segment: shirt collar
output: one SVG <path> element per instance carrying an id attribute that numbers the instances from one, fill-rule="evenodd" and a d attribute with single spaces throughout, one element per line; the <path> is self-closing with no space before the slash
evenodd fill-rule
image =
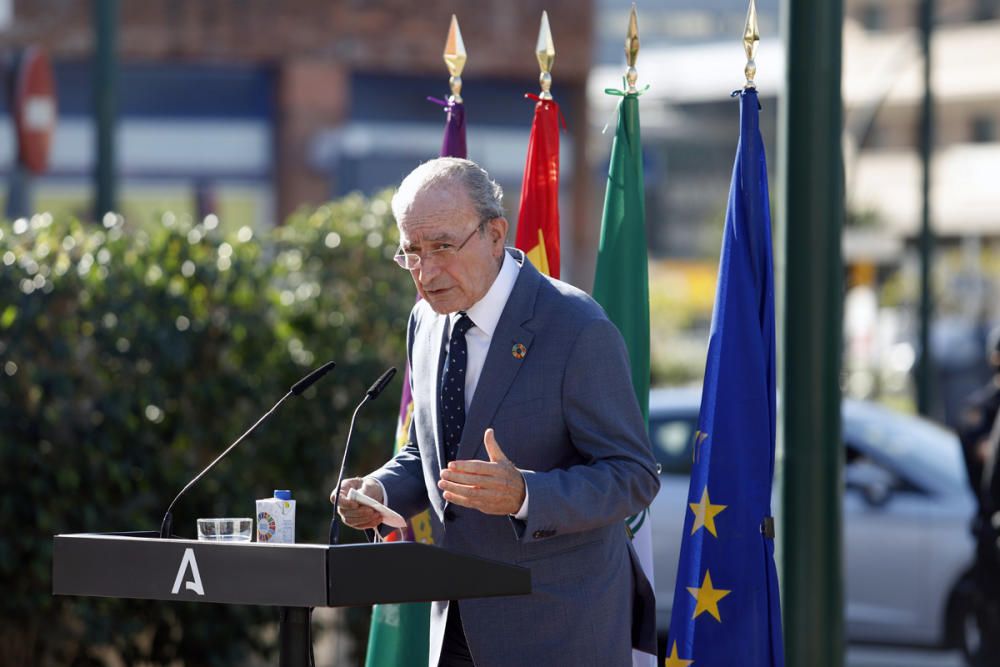
<path id="1" fill-rule="evenodd" d="M 465 312 L 471 319 L 475 325 L 490 337 L 492 337 L 517 278 L 520 266 L 511 254 L 505 251 L 503 263 L 497 277 L 486 294 Z M 457 312 L 450 315 L 450 320 L 453 325 L 461 315 Z"/>

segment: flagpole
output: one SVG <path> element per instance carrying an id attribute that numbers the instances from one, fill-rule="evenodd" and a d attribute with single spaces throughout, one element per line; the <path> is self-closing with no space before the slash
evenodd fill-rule
<path id="1" fill-rule="evenodd" d="M 842 514 L 841 505 L 843 459 L 839 378 L 842 324 L 842 228 L 844 213 L 841 76 L 843 0 L 809 3 L 781 0 L 782 34 L 786 35 L 786 94 L 780 98 L 779 121 L 780 175 L 779 231 L 784 240 L 783 304 L 781 346 L 783 468 L 782 473 L 782 525 L 781 554 L 787 664 L 817 667 L 840 667 L 844 662 Z"/>
<path id="2" fill-rule="evenodd" d="M 650 337 L 648 259 L 643 171 L 636 64 L 639 48 L 636 8 L 633 3 L 624 44 L 627 63 L 625 90 L 606 89 L 607 93 L 620 97 L 617 125 L 610 156 L 593 290 L 593 297 L 605 310 L 608 317 L 620 331 L 628 353 L 634 391 L 644 420 L 648 420 L 650 361 Z M 652 529 L 648 507 L 626 519 L 625 527 L 647 579 L 655 589 L 653 566 Z M 655 647 L 643 646 L 643 650 L 633 649 L 632 664 L 636 667 L 656 667 Z"/>
<path id="3" fill-rule="evenodd" d="M 465 125 L 465 109 L 461 92 L 463 83 L 461 76 L 467 60 L 467 55 L 457 17 L 452 15 L 443 58 L 450 75 L 449 82 L 451 93 L 445 104 L 447 119 L 445 132 L 440 153 L 440 157 L 452 157 L 467 158 L 467 151 Z"/>
<path id="4" fill-rule="evenodd" d="M 638 91 L 636 87 L 638 73 L 635 66 L 637 61 L 640 45 L 637 23 L 637 14 L 634 2 L 631 9 L 625 44 L 625 50 L 627 65 L 627 70 L 625 75 L 627 87 L 626 93 L 635 95 Z"/>
<path id="5" fill-rule="evenodd" d="M 452 14 L 451 21 L 443 57 L 450 75 L 449 82 L 451 93 L 449 101 L 456 103 L 464 103 L 461 95 L 462 81 L 461 76 L 467 59 L 467 55 L 456 15 Z"/>
<path id="6" fill-rule="evenodd" d="M 559 211 L 559 173 L 560 169 L 559 130 L 560 110 L 551 93 L 552 79 L 551 72 L 556 54 L 547 13 L 543 10 L 535 53 L 540 68 L 539 83 L 541 89 L 539 95 L 525 94 L 526 98 L 536 101 L 529 138 L 515 234 L 515 246 L 524 252 L 531 264 L 543 274 L 559 279 L 561 268 Z"/>
<path id="7" fill-rule="evenodd" d="M 366 657 L 365 667 L 378 667 L 389 664 L 399 667 L 423 667 L 428 663 L 429 646 L 430 602 L 411 602 L 398 604 L 380 604 L 373 607 Z M 447 100 L 428 99 L 444 106 L 447 117 L 440 156 L 465 158 L 467 154 L 465 127 L 464 104 L 461 96 L 462 82 L 461 75 L 467 60 L 467 56 L 457 17 L 452 15 L 443 55 L 450 76 L 449 85 L 451 93 Z M 407 442 L 413 407 L 410 386 L 409 367 L 404 377 L 396 437 L 396 450 L 401 449 Z M 429 512 L 425 510 L 408 519 L 408 525 L 401 539 L 433 545 L 435 538 Z"/>
<path id="8" fill-rule="evenodd" d="M 551 88 L 552 82 L 551 70 L 555 60 L 555 51 L 547 11 L 543 10 L 536 50 L 536 55 L 540 69 L 539 81 L 541 90 L 539 97 L 543 100 L 552 100 Z"/>
<path id="9" fill-rule="evenodd" d="M 738 92 L 740 125 L 722 239 L 715 299 L 697 427 L 692 443 L 692 464 L 681 546 L 678 562 L 665 667 L 697 667 L 701 665 L 744 665 L 756 667 L 785 667 L 778 583 L 775 561 L 775 526 L 771 504 L 775 464 L 775 434 L 777 399 L 775 353 L 776 347 L 772 240 L 766 155 L 760 129 L 759 100 L 755 82 L 758 33 L 755 6 L 751 0 L 743 36 L 746 55 L 744 90 Z M 793 666 L 814 664 L 813 660 L 788 661 Z"/>
<path id="10" fill-rule="evenodd" d="M 755 58 L 760 38 L 755 0 L 750 0 L 748 4 L 748 9 L 746 22 L 743 35 L 743 42 L 747 60 L 744 70 L 746 81 L 743 89 L 756 89 L 756 85 L 754 80 L 757 71 L 756 67 Z"/>

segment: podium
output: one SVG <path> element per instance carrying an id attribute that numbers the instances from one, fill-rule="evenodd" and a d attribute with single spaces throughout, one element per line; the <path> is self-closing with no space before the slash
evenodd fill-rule
<path id="1" fill-rule="evenodd" d="M 311 650 L 307 617 L 311 608 L 458 599 L 530 594 L 530 571 L 526 568 L 449 551 L 442 548 L 411 542 L 342 545 L 282 544 L 161 539 L 152 532 L 62 534 L 54 537 L 53 560 L 53 595 L 66 595 L 275 606 L 289 608 L 283 615 L 280 665 L 305 665 Z"/>

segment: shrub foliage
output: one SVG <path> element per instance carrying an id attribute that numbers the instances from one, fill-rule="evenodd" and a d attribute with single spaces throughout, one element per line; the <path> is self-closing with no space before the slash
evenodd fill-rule
<path id="1" fill-rule="evenodd" d="M 353 196 L 295 216 L 263 237 L 246 228 L 224 235 L 212 217 L 193 225 L 167 215 L 141 229 L 111 215 L 100 226 L 42 216 L 0 224 L 0 466 L 4 480 L 0 509 L 6 534 L 0 542 L 0 573 L 7 589 L 1 598 L 0 663 L 96 665 L 109 650 L 129 664 L 238 664 L 249 651 L 268 652 L 274 642 L 260 640 L 275 610 L 202 604 L 66 598 L 51 595 L 52 537 L 59 533 L 156 529 L 172 496 L 309 370 L 333 359 L 339 367 L 302 397 L 292 399 L 184 497 L 174 509 L 174 533 L 192 539 L 198 516 L 253 516 L 255 498 L 270 496 L 274 488 L 291 488 L 297 501 L 297 541 L 324 543 L 332 510 L 327 498 L 333 483 L 351 411 L 369 384 L 389 365 L 404 366 L 405 320 L 415 297 L 408 276 L 390 261 L 397 235 L 385 199 Z M 367 472 L 391 453 L 400 379 L 360 415 L 347 474 Z"/>

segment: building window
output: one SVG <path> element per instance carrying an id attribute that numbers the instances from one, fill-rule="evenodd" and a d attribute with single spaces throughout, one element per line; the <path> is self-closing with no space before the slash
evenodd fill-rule
<path id="1" fill-rule="evenodd" d="M 985 115 L 972 117 L 970 124 L 970 138 L 973 143 L 992 143 L 998 140 L 997 133 L 996 120 L 993 116 Z"/>
<path id="2" fill-rule="evenodd" d="M 989 21 L 997 19 L 1000 15 L 1000 0 L 976 0 L 974 5 L 973 20 L 980 21 Z"/>
<path id="3" fill-rule="evenodd" d="M 884 9 L 881 5 L 873 4 L 869 4 L 862 7 L 860 14 L 860 20 L 865 29 L 869 31 L 881 31 L 886 29 L 886 18 Z"/>

